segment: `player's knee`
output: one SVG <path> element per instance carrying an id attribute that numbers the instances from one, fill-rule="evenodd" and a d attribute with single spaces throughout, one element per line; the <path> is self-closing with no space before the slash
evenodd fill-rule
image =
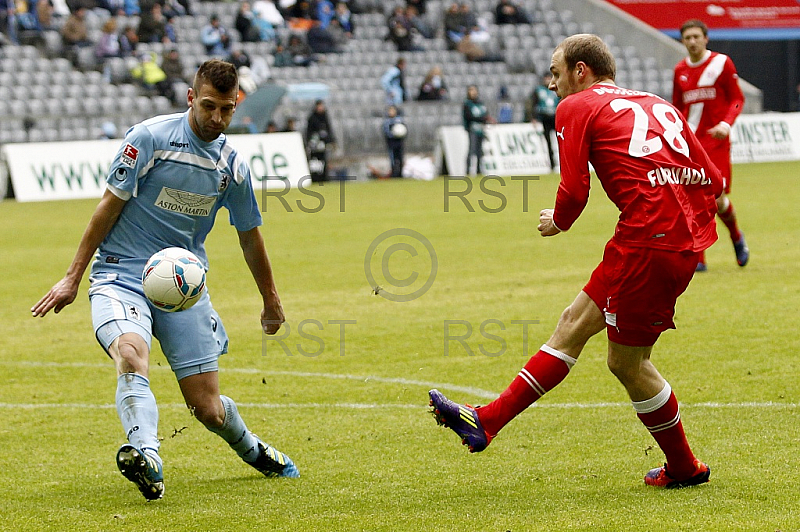
<path id="1" fill-rule="evenodd" d="M 608 368 L 611 372 L 623 385 L 635 383 L 638 379 L 640 374 L 640 365 L 632 363 L 627 358 L 610 356 L 607 359 L 607 364 Z"/>
<path id="2" fill-rule="evenodd" d="M 206 427 L 210 429 L 219 429 L 224 424 L 225 418 L 224 411 L 220 403 L 215 405 L 213 401 L 206 403 L 200 404 L 190 407 L 195 418 L 199 421 Z"/>
<path id="3" fill-rule="evenodd" d="M 142 339 L 136 335 L 121 335 L 114 343 L 111 350 L 112 356 L 115 360 L 120 373 L 139 373 L 146 376 L 148 369 L 148 360 L 149 354 L 146 343 Z"/>

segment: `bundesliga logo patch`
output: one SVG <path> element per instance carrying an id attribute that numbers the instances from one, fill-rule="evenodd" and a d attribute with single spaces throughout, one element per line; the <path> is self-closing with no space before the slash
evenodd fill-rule
<path id="1" fill-rule="evenodd" d="M 134 166 L 138 157 L 138 151 L 135 147 L 128 143 L 124 148 L 122 153 L 121 160 L 122 163 L 130 167 Z"/>

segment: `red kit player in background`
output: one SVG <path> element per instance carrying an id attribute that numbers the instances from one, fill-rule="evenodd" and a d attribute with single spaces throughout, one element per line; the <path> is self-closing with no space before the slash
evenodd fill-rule
<path id="1" fill-rule="evenodd" d="M 453 402 L 434 389 L 429 392 L 436 420 L 455 431 L 472 452 L 482 451 L 509 421 L 562 381 L 575 363 L 588 339 L 605 329 L 608 337 L 608 367 L 627 390 L 636 413 L 666 455 L 667 463 L 646 473 L 645 484 L 665 488 L 684 487 L 708 482 L 710 468 L 695 457 L 684 434 L 678 403 L 671 388 L 649 359 L 654 345 L 662 332 L 675 327 L 673 320 L 676 301 L 692 279 L 701 252 L 716 240 L 715 200 L 723 191 L 723 179 L 679 112 L 672 105 L 651 94 L 617 87 L 614 83 L 616 70 L 614 58 L 599 36 L 585 34 L 568 37 L 554 51 L 550 69 L 554 76 L 550 86 L 562 100 L 556 110 L 556 129 L 560 152 L 561 178 L 554 209 L 541 210 L 538 229 L 545 238 L 570 229 L 587 204 L 590 188 L 590 162 L 605 192 L 621 212 L 614 235 L 606 246 L 602 260 L 572 304 L 562 313 L 554 334 L 528 362 L 500 397 L 486 406 L 475 408 Z"/>
<path id="2" fill-rule="evenodd" d="M 717 199 L 717 213 L 729 231 L 739 266 L 745 266 L 749 258 L 749 250 L 743 234 L 738 227 L 735 210 L 727 195 L 731 190 L 730 130 L 744 103 L 744 96 L 738 84 L 738 75 L 732 60 L 726 55 L 707 50 L 708 29 L 701 20 L 689 20 L 681 26 L 681 39 L 688 52 L 689 56 L 677 64 L 674 71 L 673 104 L 682 114 L 706 151 L 725 179 L 725 193 Z M 696 271 L 707 271 L 705 257 L 702 256 Z"/>

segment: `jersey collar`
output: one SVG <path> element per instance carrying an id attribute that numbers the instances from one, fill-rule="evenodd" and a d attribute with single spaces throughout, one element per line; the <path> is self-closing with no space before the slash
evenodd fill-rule
<path id="1" fill-rule="evenodd" d="M 708 60 L 711 55 L 712 52 L 710 50 L 706 50 L 706 51 L 703 56 L 698 62 L 694 63 L 691 61 L 690 57 L 687 57 L 686 60 L 687 65 L 691 67 L 696 67 L 702 64 Z"/>

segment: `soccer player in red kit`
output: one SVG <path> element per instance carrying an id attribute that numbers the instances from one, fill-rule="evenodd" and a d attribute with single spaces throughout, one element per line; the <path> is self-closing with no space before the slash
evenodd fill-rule
<path id="1" fill-rule="evenodd" d="M 685 22 L 681 28 L 681 39 L 690 55 L 677 64 L 674 70 L 673 95 L 673 104 L 682 114 L 706 151 L 725 179 L 725 193 L 717 199 L 717 213 L 730 232 L 738 265 L 744 267 L 749 259 L 749 250 L 743 233 L 739 230 L 735 210 L 727 195 L 731 190 L 730 130 L 744 103 L 744 96 L 738 84 L 738 75 L 732 60 L 726 55 L 707 50 L 708 30 L 703 22 L 695 19 Z M 697 271 L 707 271 L 705 257 L 701 256 Z"/>
<path id="2" fill-rule="evenodd" d="M 710 469 L 693 455 L 684 433 L 679 406 L 672 389 L 649 359 L 660 333 L 672 328 L 676 299 L 690 283 L 701 252 L 716 240 L 715 198 L 722 193 L 723 179 L 677 109 L 656 95 L 615 86 L 615 61 L 608 48 L 598 36 L 585 34 L 568 37 L 554 50 L 550 69 L 554 76 L 549 87 L 562 99 L 556 111 L 556 128 L 560 154 L 561 178 L 554 209 L 541 210 L 538 228 L 542 236 L 551 236 L 570 229 L 587 204 L 590 187 L 590 162 L 604 190 L 621 212 L 615 233 L 606 246 L 603 259 L 573 303 L 564 311 L 552 336 L 529 361 L 499 398 L 479 408 L 454 403 L 435 389 L 429 392 L 436 421 L 454 430 L 473 453 L 482 451 L 509 421 L 566 378 L 589 338 L 605 329 L 608 337 L 608 367 L 625 387 L 638 416 L 666 455 L 667 463 L 648 472 L 644 479 L 647 485 L 668 488 L 689 486 L 709 481 Z"/>

